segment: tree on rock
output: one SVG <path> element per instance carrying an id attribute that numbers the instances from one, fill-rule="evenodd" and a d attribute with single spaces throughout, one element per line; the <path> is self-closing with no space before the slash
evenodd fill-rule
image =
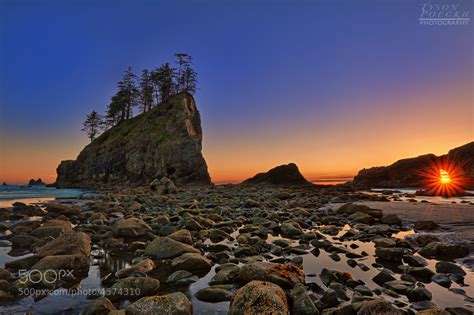
<path id="1" fill-rule="evenodd" d="M 99 115 L 95 110 L 88 114 L 87 116 L 85 122 L 84 120 L 82 131 L 86 132 L 87 136 L 91 139 L 91 143 L 103 128 L 103 119 L 101 115 Z"/>
<path id="2" fill-rule="evenodd" d="M 129 68 L 124 72 L 121 82 L 120 80 L 117 85 L 119 90 L 120 96 L 124 109 L 125 119 L 130 119 L 133 115 L 133 107 L 138 106 L 138 101 L 139 91 L 136 85 L 136 81 L 137 77 L 133 72 L 131 67 L 127 67 Z"/>
<path id="3" fill-rule="evenodd" d="M 162 102 L 166 101 L 175 89 L 175 84 L 173 80 L 175 76 L 175 68 L 171 67 L 169 63 L 164 63 L 158 68 L 154 70 L 151 76 L 152 81 L 155 86 L 156 90 L 158 91 L 160 100 L 156 100 Z"/>
<path id="4" fill-rule="evenodd" d="M 177 57 L 176 63 L 178 67 L 176 74 L 176 94 L 182 91 L 186 91 L 192 94 L 194 94 L 196 90 L 197 86 L 197 75 L 196 71 L 192 67 L 193 63 L 192 62 L 192 56 L 188 54 L 184 53 L 175 53 L 175 57 Z"/>
<path id="5" fill-rule="evenodd" d="M 141 112 L 145 112 L 151 109 L 153 105 L 154 93 L 154 86 L 151 78 L 151 74 L 149 70 L 148 69 L 144 69 L 140 78 L 139 85 L 140 89 L 139 93 Z"/>

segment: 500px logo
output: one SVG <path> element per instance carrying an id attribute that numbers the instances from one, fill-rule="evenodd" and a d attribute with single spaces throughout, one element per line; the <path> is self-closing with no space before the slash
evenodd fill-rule
<path id="1" fill-rule="evenodd" d="M 421 4 L 421 12 L 418 20 L 419 20 L 420 25 L 433 26 L 463 25 L 467 25 L 470 21 L 470 15 L 471 11 L 464 8 L 458 3 L 438 3 L 426 2 Z"/>
<path id="2" fill-rule="evenodd" d="M 31 270 L 18 270 L 19 280 L 18 278 L 19 283 L 23 284 L 32 283 L 30 284 L 44 283 L 53 284 L 62 279 L 73 278 L 72 270 L 55 270 L 51 269 L 43 270 L 38 270 L 35 269 Z"/>

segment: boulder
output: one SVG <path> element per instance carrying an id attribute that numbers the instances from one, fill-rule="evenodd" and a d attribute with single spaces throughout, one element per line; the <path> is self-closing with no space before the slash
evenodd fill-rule
<path id="1" fill-rule="evenodd" d="M 132 238 L 142 236 L 149 232 L 153 231 L 152 230 L 149 225 L 145 223 L 142 219 L 132 217 L 124 220 L 118 221 L 112 225 L 112 230 L 116 236 L 121 237 L 130 237 Z"/>
<path id="2" fill-rule="evenodd" d="M 138 272 L 139 273 L 145 273 L 145 274 L 149 272 L 155 268 L 155 263 L 150 259 L 145 259 L 141 261 L 130 267 L 119 270 L 114 275 L 118 278 L 124 278 L 129 276 L 134 273 Z"/>
<path id="3" fill-rule="evenodd" d="M 150 190 L 154 191 L 155 193 L 159 195 L 172 194 L 177 193 L 177 189 L 173 182 L 173 181 L 166 177 L 162 177 L 161 179 L 157 179 L 153 180 L 149 186 Z"/>
<path id="4" fill-rule="evenodd" d="M 394 225 L 401 226 L 402 224 L 402 222 L 400 218 L 395 214 L 385 214 L 387 215 L 383 215 L 381 219 L 380 217 L 380 222 L 386 224 L 390 225 Z"/>
<path id="5" fill-rule="evenodd" d="M 87 306 L 80 314 L 81 315 L 105 315 L 112 311 L 115 311 L 116 309 L 115 307 L 109 299 L 105 297 L 100 297 L 94 301 Z"/>
<path id="6" fill-rule="evenodd" d="M 205 288 L 198 290 L 195 294 L 196 298 L 197 298 L 201 301 L 213 303 L 221 302 L 226 301 L 230 301 L 232 298 L 234 294 L 227 288 L 226 287 L 221 285 L 216 285 L 218 286 L 213 286 Z"/>
<path id="7" fill-rule="evenodd" d="M 414 229 L 418 231 L 419 230 L 433 230 L 439 227 L 440 226 L 436 223 L 432 221 L 417 221 L 414 226 Z"/>
<path id="8" fill-rule="evenodd" d="M 147 277 L 128 277 L 126 278 L 120 279 L 116 282 L 115 282 L 107 293 L 106 297 L 113 301 L 135 298 L 156 294 L 160 286 L 160 281 L 156 279 Z"/>
<path id="9" fill-rule="evenodd" d="M 133 303 L 127 308 L 126 313 L 130 315 L 154 315 L 158 314 L 187 315 L 192 315 L 192 304 L 185 295 L 181 292 L 174 292 L 174 293 L 158 296 L 159 295 L 144 297 Z"/>
<path id="10" fill-rule="evenodd" d="M 174 240 L 168 237 L 156 237 L 153 241 L 149 243 L 145 249 L 144 255 L 158 259 L 169 259 L 174 258 L 181 255 L 185 253 L 195 253 L 200 254 L 200 251 L 189 245 Z"/>
<path id="11" fill-rule="evenodd" d="M 181 230 L 176 231 L 169 235 L 167 236 L 170 238 L 174 240 L 185 244 L 192 245 L 193 245 L 193 239 L 192 235 L 189 230 L 185 229 L 181 229 Z"/>
<path id="12" fill-rule="evenodd" d="M 88 235 L 82 232 L 72 232 L 64 234 L 53 240 L 47 243 L 38 249 L 36 255 L 41 258 L 43 257 L 57 255 L 82 255 L 86 257 L 90 257 L 91 248 L 91 244 Z"/>
<path id="13" fill-rule="evenodd" d="M 86 256 L 82 255 L 55 255 L 53 256 L 47 256 L 40 259 L 36 264 L 31 267 L 32 270 L 39 270 L 43 271 L 51 269 L 52 270 L 74 270 L 79 272 L 84 270 L 84 268 L 88 270 L 89 264 L 89 260 Z"/>
<path id="14" fill-rule="evenodd" d="M 289 292 L 289 296 L 292 302 L 292 308 L 291 309 L 293 314 L 310 315 L 318 315 L 319 312 L 316 306 L 315 306 L 303 284 L 299 283 L 294 286 L 294 288 Z"/>
<path id="15" fill-rule="evenodd" d="M 32 231 L 32 235 L 37 236 L 35 237 L 42 238 L 51 237 L 56 238 L 63 234 L 67 233 L 72 232 L 72 227 L 70 222 L 66 221 L 53 219 L 48 221 L 41 226 Z"/>
<path id="16" fill-rule="evenodd" d="M 224 266 L 216 268 L 216 273 L 213 277 L 209 283 L 209 284 L 213 285 L 218 284 L 226 284 L 233 283 L 234 281 L 238 276 L 240 272 L 240 268 L 238 265 L 232 264 L 228 264 Z"/>
<path id="17" fill-rule="evenodd" d="M 401 262 L 404 254 L 405 254 L 406 250 L 405 248 L 398 248 L 394 247 L 394 248 L 381 247 L 377 247 L 375 251 L 376 256 L 381 259 L 386 261 Z"/>
<path id="18" fill-rule="evenodd" d="M 198 274 L 207 274 L 210 270 L 212 266 L 212 262 L 208 259 L 200 254 L 196 253 L 186 253 L 177 257 L 172 260 L 171 265 L 175 270 L 186 270 Z"/>
<path id="19" fill-rule="evenodd" d="M 372 299 L 361 302 L 357 304 L 356 309 L 358 315 L 365 315 L 384 314 L 397 315 L 401 315 L 406 314 L 401 310 L 394 308 L 391 303 L 381 298 Z"/>
<path id="20" fill-rule="evenodd" d="M 436 263 L 435 267 L 437 272 L 440 273 L 454 274 L 460 276 L 465 276 L 466 272 L 459 266 L 454 263 L 443 261 L 441 261 Z"/>
<path id="21" fill-rule="evenodd" d="M 382 211 L 378 209 L 372 209 L 368 206 L 359 204 L 347 203 L 340 207 L 337 211 L 337 212 L 342 213 L 348 215 L 350 215 L 358 212 L 367 214 L 375 218 L 381 218 L 383 215 Z"/>
<path id="22" fill-rule="evenodd" d="M 288 265 L 266 262 L 255 262 L 244 265 L 240 270 L 239 278 L 237 279 L 245 283 L 255 280 L 259 280 L 274 283 L 285 288 L 290 288 L 299 283 L 304 283 L 305 279 L 303 271 L 299 268 L 293 265 Z"/>
<path id="23" fill-rule="evenodd" d="M 453 244 L 438 242 L 431 242 L 419 250 L 419 254 L 427 258 L 442 258 L 453 259 L 465 257 L 469 254 L 469 250 L 468 246 L 459 244 Z"/>
<path id="24" fill-rule="evenodd" d="M 266 314 L 283 315 L 289 315 L 288 303 L 285 292 L 279 286 L 269 282 L 261 281 L 251 281 L 237 291 L 231 301 L 228 314 L 231 315 Z"/>
<path id="25" fill-rule="evenodd" d="M 193 283 L 199 280 L 199 278 L 191 273 L 191 272 L 184 270 L 178 270 L 169 275 L 166 282 L 169 283 L 179 285 L 186 285 L 192 283 Z"/>

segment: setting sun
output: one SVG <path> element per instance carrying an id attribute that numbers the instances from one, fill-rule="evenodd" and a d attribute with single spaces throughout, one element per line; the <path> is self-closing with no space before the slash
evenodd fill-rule
<path id="1" fill-rule="evenodd" d="M 448 172 L 442 169 L 440 169 L 440 182 L 445 185 L 450 183 L 451 181 L 451 179 Z"/>

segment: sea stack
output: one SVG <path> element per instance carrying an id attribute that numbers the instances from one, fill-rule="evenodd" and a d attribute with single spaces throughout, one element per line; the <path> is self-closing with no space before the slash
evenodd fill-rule
<path id="1" fill-rule="evenodd" d="M 294 163 L 290 163 L 285 165 L 281 165 L 271 169 L 268 172 L 255 174 L 257 175 L 244 181 L 242 184 L 247 185 L 262 185 L 285 186 L 296 186 L 313 185 L 306 180 L 300 172 L 296 164 Z"/>
<path id="2" fill-rule="evenodd" d="M 131 119 L 122 122 L 103 133 L 82 150 L 76 160 L 62 161 L 57 169 L 57 179 L 56 183 L 58 187 L 95 187 L 120 186 L 133 186 L 148 185 L 155 179 L 165 177 L 169 178 L 178 185 L 211 184 L 206 162 L 202 155 L 202 132 L 200 115 L 193 97 L 189 93 L 183 92 L 172 96 L 165 102 L 160 103 L 154 108 Z"/>

